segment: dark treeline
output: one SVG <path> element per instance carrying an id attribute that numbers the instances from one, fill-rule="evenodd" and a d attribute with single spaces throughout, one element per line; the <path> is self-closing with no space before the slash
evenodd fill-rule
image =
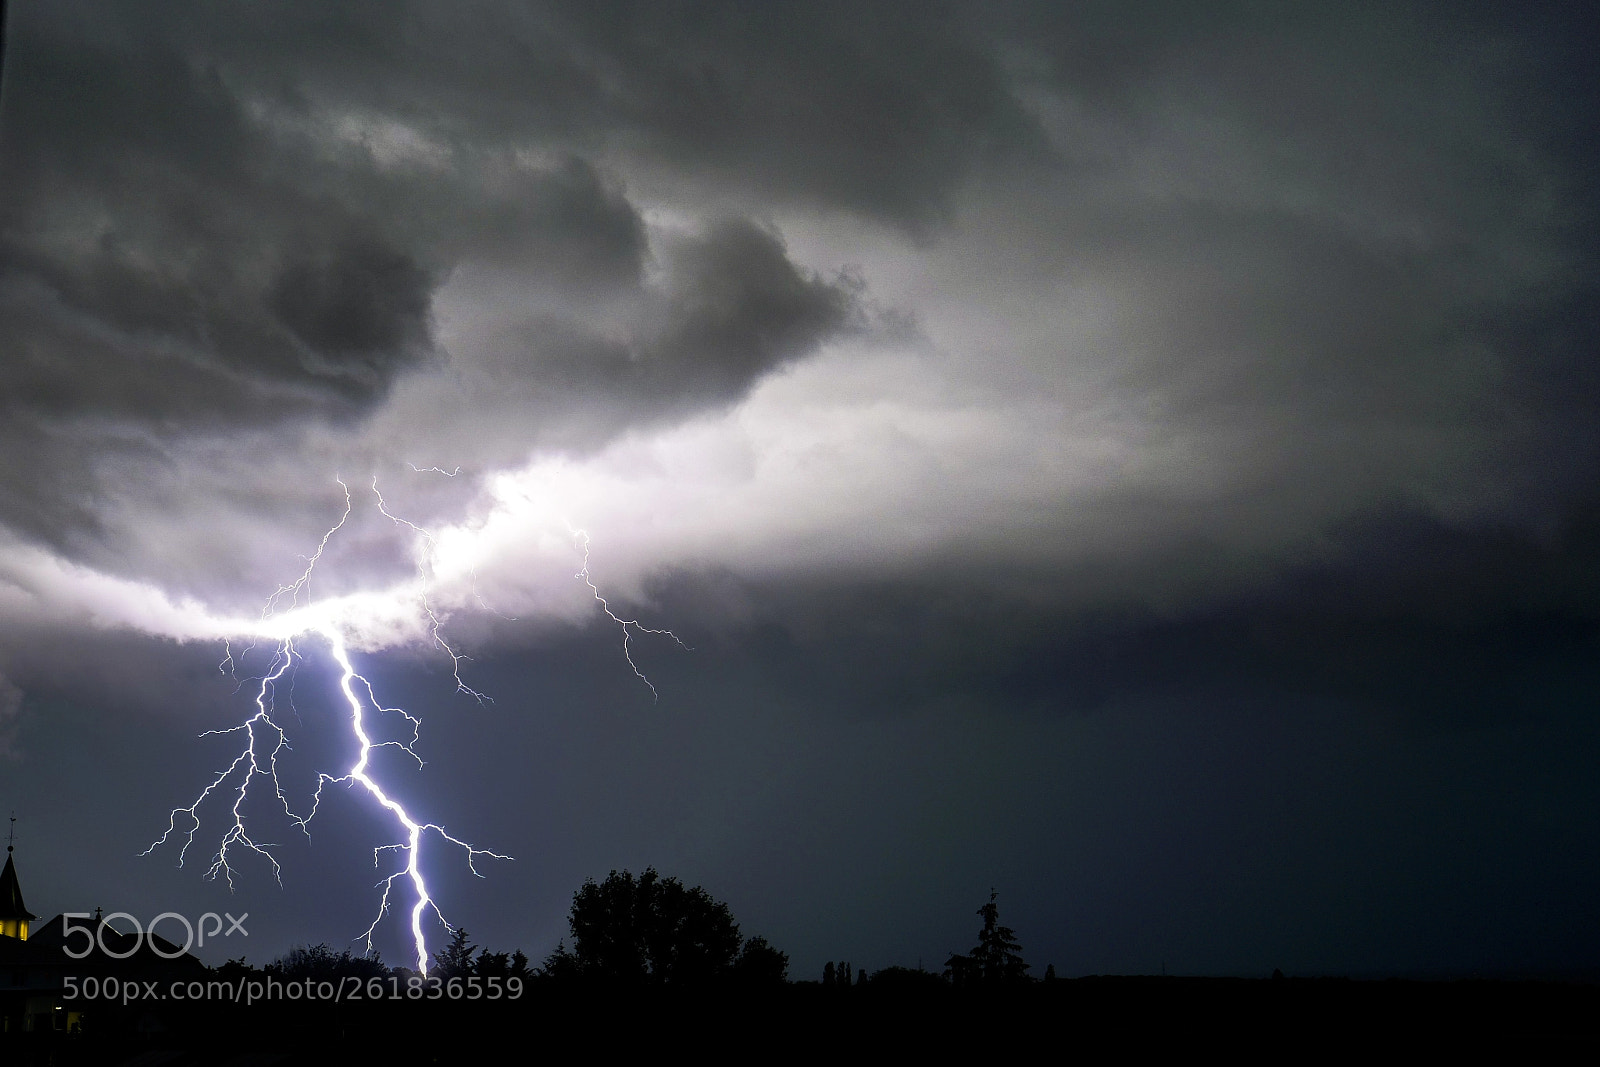
<path id="1" fill-rule="evenodd" d="M 428 975 L 328 945 L 303 946 L 259 967 L 241 959 L 202 969 L 189 957 L 185 979 L 215 984 L 208 996 L 184 1001 L 102 998 L 78 1003 L 78 1030 L 0 1034 L 0 1062 L 9 1065 L 147 1062 L 211 1064 L 249 1055 L 251 1063 L 472 1062 L 564 1050 L 661 1052 L 672 1048 L 721 1059 L 786 1052 L 881 1051 L 944 1058 L 957 1051 L 1020 1053 L 1026 1040 L 1056 1054 L 1234 1050 L 1293 1056 L 1381 1046 L 1435 1054 L 1443 1050 L 1567 1053 L 1600 1047 L 1600 987 L 1591 983 L 1349 981 L 1344 979 L 1125 977 L 1056 978 L 1052 966 L 1034 978 L 1016 932 L 1002 924 L 995 893 L 981 908 L 975 946 L 950 955 L 940 972 L 894 966 L 870 972 L 845 960 L 831 961 L 814 977 L 792 978 L 786 955 L 761 937 L 744 935 L 725 903 L 649 869 L 640 875 L 614 872 L 577 890 L 569 916 L 570 936 L 537 964 L 521 951 L 483 948 L 459 927 L 433 959 Z"/>
<path id="2" fill-rule="evenodd" d="M 437 953 L 425 979 L 407 967 L 388 967 L 377 957 L 336 950 L 325 944 L 298 948 L 257 970 L 238 959 L 218 968 L 218 975 L 234 978 L 254 974 L 289 980 L 422 980 L 429 984 L 474 978 L 519 979 L 519 990 L 687 990 L 704 989 L 770 991 L 783 985 L 815 983 L 832 990 L 874 986 L 895 988 L 1008 989 L 1031 981 L 1015 931 L 999 923 L 996 893 L 977 911 L 983 922 L 971 952 L 950 954 L 942 973 L 894 966 L 872 973 L 843 961 L 825 963 L 819 981 L 791 977 L 788 956 L 759 935 L 744 937 L 728 906 L 700 887 L 691 888 L 648 867 L 641 875 L 614 871 L 602 882 L 588 881 L 576 892 L 569 915 L 570 946 L 565 939 L 536 967 L 522 951 L 496 952 L 474 945 L 466 928 L 453 929 L 449 943 Z M 1054 980 L 1053 967 L 1046 969 L 1045 981 Z"/>

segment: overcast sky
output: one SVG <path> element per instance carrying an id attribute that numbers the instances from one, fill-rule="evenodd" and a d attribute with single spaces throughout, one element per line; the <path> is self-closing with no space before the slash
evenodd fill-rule
<path id="1" fill-rule="evenodd" d="M 583 879 L 648 865 L 707 888 L 811 978 L 825 959 L 935 967 L 972 942 L 991 885 L 1037 972 L 1515 973 L 1593 971 L 1599 950 L 1600 374 L 1596 357 L 1597 87 L 1582 14 L 1529 4 L 103 4 L 16 0 L 7 15 L 0 127 L 0 802 L 16 810 L 22 885 L 32 910 L 250 911 L 249 959 L 361 934 L 378 905 L 369 850 L 395 833 L 368 798 L 335 786 L 305 838 L 268 789 L 243 809 L 283 866 L 240 854 L 233 889 L 203 877 L 229 820 L 213 805 L 181 870 L 173 847 L 138 855 L 236 754 L 239 735 L 197 737 L 244 719 L 271 641 L 217 669 L 339 520 L 302 599 L 327 604 L 381 701 L 420 714 L 422 766 L 382 751 L 374 764 L 417 816 L 501 854 L 476 881 L 446 848 L 427 854 L 443 912 L 489 946 L 547 954 Z M 306 639 L 290 702 L 279 692 L 291 810 L 355 757 L 325 642 Z M 587 537 L 589 574 L 618 617 L 678 634 L 625 638 L 579 577 Z M 376 944 L 398 963 L 406 938 L 391 919 Z M 462 694 L 425 610 L 461 660 Z"/>

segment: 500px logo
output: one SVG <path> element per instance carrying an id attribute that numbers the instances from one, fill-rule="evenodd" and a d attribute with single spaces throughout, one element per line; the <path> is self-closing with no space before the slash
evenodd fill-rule
<path id="1" fill-rule="evenodd" d="M 204 945 L 207 937 L 230 936 L 236 932 L 248 938 L 248 932 L 243 925 L 248 916 L 248 911 L 236 918 L 229 913 L 207 912 L 200 916 L 197 924 L 192 924 L 188 918 L 179 913 L 169 911 L 159 914 L 146 926 L 130 913 L 117 912 L 104 916 L 95 928 L 72 923 L 73 919 L 95 920 L 89 913 L 63 913 L 63 953 L 73 959 L 83 959 L 98 947 L 102 954 L 113 959 L 125 959 L 138 951 L 148 938 L 150 950 L 162 958 L 175 959 L 187 953 L 191 947 Z M 180 923 L 185 930 L 185 940 L 181 946 L 165 937 L 156 937 L 156 927 L 164 921 Z M 117 950 L 107 946 L 104 934 L 108 927 L 119 941 L 132 936 L 132 944 Z M 132 933 L 110 926 L 112 919 L 125 918 L 134 924 Z M 76 952 L 69 942 L 74 935 L 81 935 L 84 940 L 82 950 Z M 173 951 L 163 951 L 163 945 L 170 947 Z M 212 930 L 207 930 L 208 921 L 213 924 Z M 224 916 L 228 924 L 224 931 Z"/>

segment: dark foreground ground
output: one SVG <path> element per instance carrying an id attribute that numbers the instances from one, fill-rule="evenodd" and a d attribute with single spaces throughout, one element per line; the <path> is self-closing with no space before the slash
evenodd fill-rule
<path id="1" fill-rule="evenodd" d="M 552 989 L 535 981 L 518 1001 L 291 1003 L 102 1006 L 81 1016 L 82 1031 L 0 1034 L 0 1064 L 140 1064 L 300 1064 L 505 1062 L 540 1056 L 683 1052 L 704 1060 L 790 1059 L 797 1055 L 912 1054 L 940 1059 L 967 1052 L 988 1058 L 1085 1055 L 1116 1056 L 1208 1050 L 1307 1060 L 1325 1053 L 1501 1053 L 1520 1057 L 1600 1053 L 1600 984 L 1484 981 L 1430 982 L 1311 979 L 1244 980 L 1166 977 L 1093 977 L 1029 985 L 1006 993 L 959 992 L 929 981 L 895 988 L 836 989 L 802 982 L 759 993 L 684 994 Z"/>

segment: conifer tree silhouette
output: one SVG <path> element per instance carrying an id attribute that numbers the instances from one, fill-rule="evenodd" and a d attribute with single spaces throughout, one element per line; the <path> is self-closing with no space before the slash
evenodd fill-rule
<path id="1" fill-rule="evenodd" d="M 967 954 L 954 954 L 946 961 L 946 975 L 957 987 L 1011 985 L 1027 981 L 1028 964 L 1024 961 L 1015 931 L 998 923 L 997 892 L 991 887 L 990 900 L 977 911 L 984 921 L 978 936 L 978 944 Z"/>

